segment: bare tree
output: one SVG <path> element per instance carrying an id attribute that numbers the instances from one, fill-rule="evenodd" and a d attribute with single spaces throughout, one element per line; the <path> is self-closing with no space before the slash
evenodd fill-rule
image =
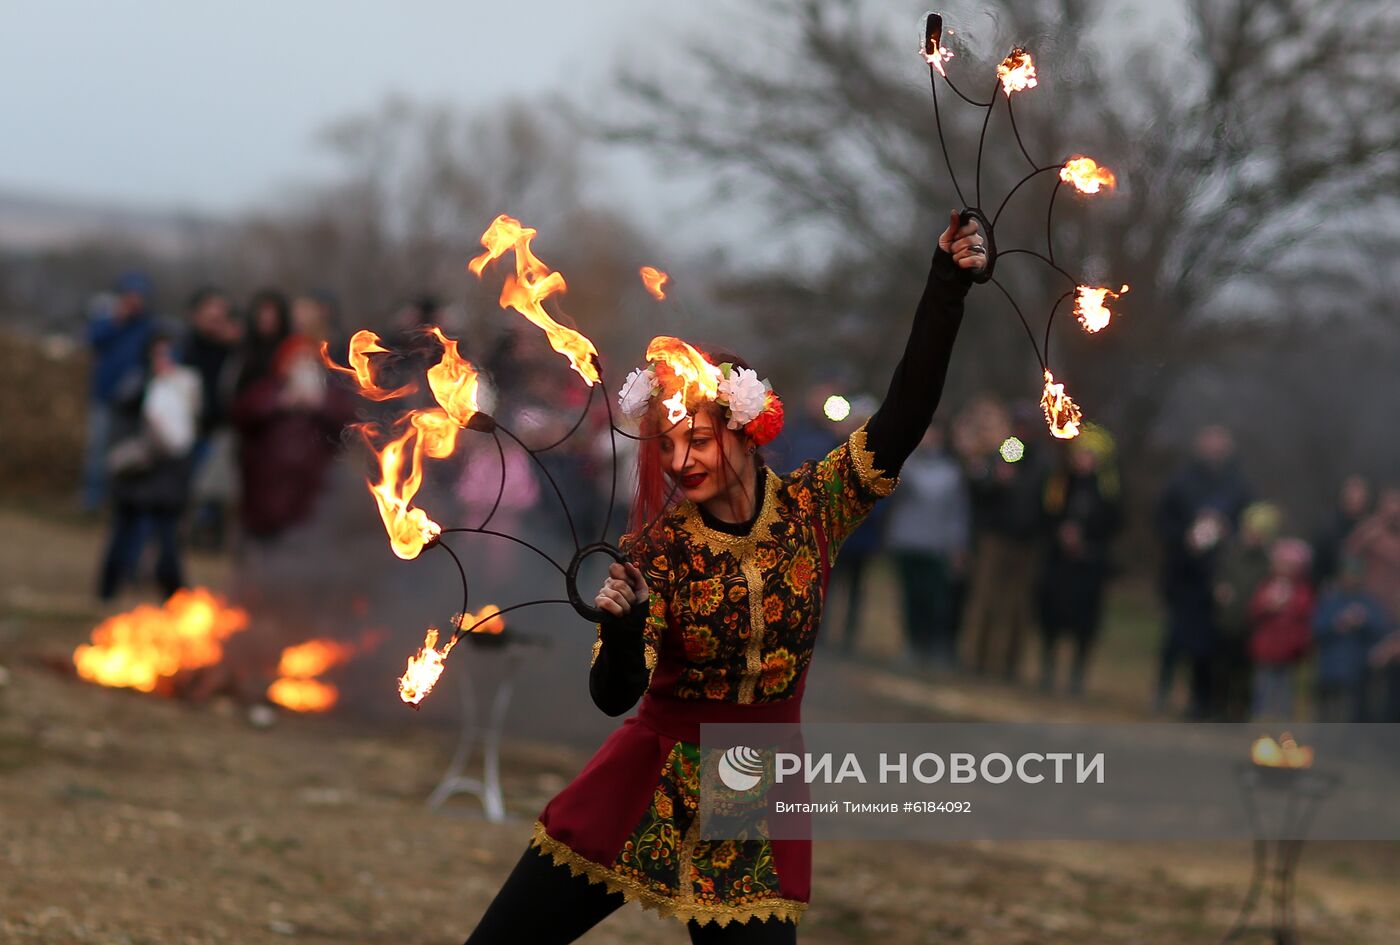
<path id="1" fill-rule="evenodd" d="M 467 272 L 465 263 L 482 250 L 478 239 L 497 214 L 508 213 L 539 230 L 534 249 L 551 266 L 565 274 L 569 287 L 557 310 L 562 318 L 571 318 L 604 349 L 637 343 L 636 321 L 621 317 L 627 306 L 644 304 L 645 293 L 636 269 L 649 258 L 639 232 L 589 193 L 577 136 L 560 104 L 547 101 L 508 102 L 482 114 L 391 99 L 375 110 L 333 123 L 319 138 L 340 169 L 334 182 L 290 197 L 282 208 L 249 219 L 233 246 L 239 284 L 273 283 L 298 288 L 327 287 L 344 299 L 347 326 L 381 325 L 399 303 L 426 292 L 467 303 L 473 328 L 488 336 L 519 319 L 499 312 L 497 280 L 478 280 Z"/>
<path id="2" fill-rule="evenodd" d="M 1381 301 L 1370 254 L 1397 232 L 1400 76 L 1392 57 L 1400 45 L 1400 8 L 1383 0 L 1182 0 L 1178 16 L 1135 29 L 1122 26 L 1122 8 L 1081 0 L 1039 0 L 1009 8 L 1000 23 L 966 3 L 953 5 L 950 72 L 970 97 L 985 99 L 994 87 L 993 67 L 1014 43 L 1025 43 L 1036 56 L 1042 87 L 1014 98 L 1018 127 L 1036 161 L 1054 163 L 1076 153 L 1090 153 L 1119 173 L 1119 192 L 1104 202 L 1058 199 L 1055 255 L 1104 284 L 1131 283 L 1120 324 L 1098 337 L 1079 336 L 1065 317 L 1051 350 L 1081 404 L 1124 437 L 1129 453 L 1146 442 L 1191 364 L 1255 344 L 1262 332 L 1313 315 L 1372 317 L 1378 313 L 1349 311 L 1359 296 Z M 885 312 L 907 312 L 922 280 L 928 251 L 947 207 L 959 204 L 939 151 L 923 66 L 916 57 L 915 17 L 905 5 L 855 0 L 763 0 L 718 36 L 701 37 L 688 51 L 682 73 L 633 68 L 622 76 L 628 111 L 613 123 L 612 135 L 710 174 L 719 194 L 758 201 L 787 236 L 783 249 L 736 263 L 724 274 L 729 298 L 759 318 L 789 318 L 822 325 L 822 332 L 779 334 L 808 364 L 839 357 L 883 372 L 892 359 Z M 1019 329 L 996 317 L 970 325 L 953 383 L 1034 395 L 1038 388 Z M 1052 181 L 1022 189 L 998 230 L 999 243 L 1044 248 L 1044 201 Z M 966 199 L 982 113 L 966 107 L 941 87 L 944 122 Z M 1025 168 L 997 106 L 982 173 L 983 198 L 1003 193 Z M 1007 259 L 999 271 L 1039 320 L 1066 285 L 1059 275 L 1028 272 L 1029 259 Z M 908 17 L 908 31 L 894 34 L 883 25 Z M 998 304 L 988 291 L 978 308 Z"/>

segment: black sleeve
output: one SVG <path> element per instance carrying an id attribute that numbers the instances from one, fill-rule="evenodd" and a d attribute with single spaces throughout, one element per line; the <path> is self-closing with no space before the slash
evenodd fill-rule
<path id="1" fill-rule="evenodd" d="M 926 286 L 918 305 L 904 354 L 895 370 L 884 400 L 867 424 L 867 446 L 875 455 L 875 465 L 887 475 L 895 477 L 904 462 L 917 446 L 930 423 L 941 396 L 954 343 L 963 315 L 964 299 L 972 281 L 970 272 L 956 266 L 951 256 L 940 248 L 933 257 Z"/>
<path id="2" fill-rule="evenodd" d="M 627 712 L 635 705 L 648 686 L 650 674 L 645 664 L 643 634 L 646 616 L 646 606 L 635 606 L 623 618 L 614 618 L 606 615 L 599 625 L 601 646 L 591 668 L 589 680 L 590 694 L 595 704 L 608 716 L 618 716 Z"/>

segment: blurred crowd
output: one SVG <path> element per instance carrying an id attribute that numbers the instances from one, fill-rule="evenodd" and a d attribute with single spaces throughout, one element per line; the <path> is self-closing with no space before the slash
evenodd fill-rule
<path id="1" fill-rule="evenodd" d="M 93 303 L 88 335 L 93 361 L 82 502 L 89 511 L 108 505 L 110 527 L 97 592 L 107 601 L 139 577 L 146 548 L 155 545 L 154 577 L 166 595 L 186 584 L 181 548 L 232 549 L 245 585 L 256 588 L 318 547 L 299 540 L 323 502 L 346 431 L 357 422 L 389 424 L 410 408 L 431 406 L 425 389 L 384 404 L 368 404 L 321 358 L 322 345 L 343 365 L 347 351 L 335 298 L 321 292 L 288 295 L 268 288 L 241 302 L 215 286 L 195 291 L 179 319 L 161 319 L 151 309 L 151 281 L 133 271 Z M 1113 436 L 1091 423 L 1071 442 L 1049 439 L 1038 407 L 981 398 L 938 418 L 901 472 L 901 486 L 840 548 L 822 638 L 848 655 L 857 650 L 871 565 L 887 561 L 899 586 L 906 663 L 914 669 L 1018 681 L 1037 648 L 1040 688 L 1084 694 L 1101 634 L 1109 584 L 1127 569 L 1116 546 L 1125 521 L 1125 498 Z M 1154 698 L 1158 712 L 1169 712 L 1179 669 L 1188 676 L 1187 718 L 1206 720 L 1293 719 L 1299 688 L 1309 688 L 1314 717 L 1325 721 L 1400 720 L 1400 487 L 1373 492 L 1361 477 L 1348 477 L 1322 531 L 1306 540 L 1290 532 L 1280 507 L 1256 497 L 1238 466 L 1229 432 L 1213 426 L 1200 432 L 1188 461 L 1171 475 L 1154 505 L 1164 626 Z M 496 416 L 532 445 L 559 444 L 532 456 L 477 436 L 463 442 L 464 461 L 428 465 L 423 487 L 445 522 L 492 520 L 492 529 L 562 548 L 615 534 L 631 492 L 631 440 L 610 436 L 606 411 L 586 409 L 590 391 L 566 379 L 530 325 L 515 321 L 487 349 L 463 353 L 485 369 L 481 404 L 525 405 Z M 842 399 L 835 385 L 816 385 L 789 406 L 787 429 L 769 449 L 768 463 L 783 472 L 836 446 L 875 409 L 871 398 Z M 423 329 L 446 317 L 436 298 L 409 299 L 389 318 L 380 384 L 391 388 L 420 377 L 442 349 Z M 480 563 L 493 583 L 514 575 L 523 549 L 504 542 Z"/>
<path id="2" fill-rule="evenodd" d="M 408 410 L 432 406 L 422 375 L 441 355 L 441 346 L 424 330 L 446 313 L 431 295 L 408 299 L 390 316 L 384 342 L 394 355 L 375 359 L 380 381 L 390 388 L 417 383 L 415 390 L 384 404 L 358 398 L 353 380 L 326 363 L 347 364 L 347 342 L 334 297 L 317 291 L 292 296 L 275 289 L 260 290 L 237 306 L 232 295 L 212 285 L 193 292 L 179 318 L 161 317 L 151 309 L 152 285 L 145 275 L 132 271 L 91 305 L 87 340 L 93 354 L 81 503 L 90 513 L 109 506 L 110 533 L 100 569 L 98 595 L 108 601 L 137 579 L 148 547 L 155 545 L 154 578 L 167 596 L 187 583 L 181 550 L 188 547 L 233 551 L 237 581 L 250 597 L 297 561 L 324 549 L 327 528 L 316 526 L 343 465 L 334 460 L 353 430 L 377 424 L 387 432 Z M 538 526 L 561 539 L 599 539 L 611 490 L 606 414 L 591 410 L 577 436 L 567 436 L 586 404 L 587 392 L 545 369 L 547 348 L 519 343 L 533 328 L 513 325 L 486 351 L 469 353 L 499 385 L 483 380 L 480 398 L 535 405 L 500 418 L 533 444 L 562 440 L 558 448 L 539 454 L 535 464 L 519 449 L 502 450 L 478 437 L 463 441 L 462 462 L 427 465 L 423 487 L 447 522 L 491 514 L 494 530 L 511 533 L 537 512 Z M 496 549 L 485 567 L 503 573 L 515 558 L 512 548 Z M 373 517 L 358 468 L 354 509 Z M 620 510 L 628 484 L 619 483 L 616 495 Z"/>
<path id="3" fill-rule="evenodd" d="M 1114 441 L 1104 429 L 1090 425 L 1063 449 L 1049 442 L 1038 406 L 1005 404 L 983 396 L 947 420 L 940 414 L 900 473 L 900 486 L 843 545 L 835 566 L 825 634 L 829 643 L 848 655 L 857 649 L 869 565 L 882 556 L 889 560 L 898 581 L 905 642 L 904 664 L 937 673 L 962 672 L 1004 681 L 1019 681 L 1031 648 L 1039 648 L 1040 687 L 1082 695 L 1103 620 L 1103 606 L 1108 584 L 1119 568 L 1112 546 L 1123 525 L 1124 505 Z M 827 451 L 867 416 L 857 409 L 840 424 L 824 417 L 827 391 L 818 388 L 779 440 L 780 465 Z"/>
<path id="4" fill-rule="evenodd" d="M 229 295 L 215 287 L 200 288 L 189 298 L 183 321 L 158 318 L 149 306 L 153 288 L 145 275 L 131 272 L 120 279 L 113 294 L 95 301 L 87 332 L 94 359 L 81 501 L 88 511 L 110 502 L 111 530 L 100 570 L 98 596 L 109 600 L 135 578 L 146 546 L 157 546 L 155 577 L 167 595 L 185 584 L 181 539 L 211 548 L 223 547 L 230 532 L 229 511 L 239 509 L 238 533 L 244 549 L 272 540 L 309 516 L 344 427 L 353 419 L 354 402 L 342 385 L 328 383 L 319 348 L 335 334 L 336 304 L 329 296 L 311 294 L 290 298 L 272 289 L 254 294 L 238 318 Z"/>
<path id="5" fill-rule="evenodd" d="M 1400 544 L 1400 488 L 1389 486 L 1373 497 L 1371 484 L 1357 475 L 1347 477 L 1322 517 L 1326 524 L 1309 540 L 1288 533 L 1280 507 L 1256 496 L 1237 466 L 1231 434 L 1221 427 L 1208 427 L 1198 434 L 1191 459 L 1172 476 L 1157 503 L 1155 523 L 1162 550 L 1161 590 L 1167 621 L 1156 696 L 1158 708 L 1165 708 L 1177 666 L 1186 666 L 1189 677 L 1189 718 L 1237 721 L 1253 718 L 1288 720 L 1296 717 L 1295 697 L 1300 685 L 1311 684 L 1315 719 L 1336 722 L 1400 719 Z"/>
<path id="6" fill-rule="evenodd" d="M 1114 440 L 1107 431 L 1090 423 L 1070 442 L 1050 440 L 1035 405 L 1010 406 L 983 397 L 932 428 L 903 469 L 899 488 L 843 546 L 835 568 L 825 638 L 847 654 L 856 648 L 869 565 L 884 555 L 900 586 L 906 664 L 940 673 L 958 672 L 1018 683 L 1037 643 L 1040 689 L 1082 695 L 1104 621 L 1104 600 L 1110 581 L 1128 570 L 1115 544 L 1124 523 L 1124 498 Z M 1185 718 L 1216 721 L 1293 720 L 1299 717 L 1295 694 L 1310 690 L 1313 717 L 1321 722 L 1400 721 L 1400 487 L 1387 487 L 1375 498 L 1363 477 L 1347 476 L 1321 530 L 1307 539 L 1288 533 L 1280 506 L 1255 496 L 1237 464 L 1230 432 L 1213 426 L 1199 431 L 1190 458 L 1170 476 L 1152 508 L 1159 554 L 1161 611 L 1165 616 L 1153 701 L 1157 713 L 1171 713 L 1175 680 L 1184 667 L 1189 682 Z M 818 388 L 778 444 L 787 463 L 823 453 L 864 417 L 856 412 L 842 425 L 824 418 L 827 390 Z"/>

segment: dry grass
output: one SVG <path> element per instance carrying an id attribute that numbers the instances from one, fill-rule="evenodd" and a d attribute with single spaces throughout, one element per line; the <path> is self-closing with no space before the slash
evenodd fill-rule
<path id="1" fill-rule="evenodd" d="M 20 943 L 130 943 L 134 945 L 461 942 L 524 847 L 533 816 L 587 758 L 579 751 L 550 744 L 513 744 L 505 758 L 512 823 L 489 825 L 461 798 L 450 806 L 458 816 L 430 813 L 423 803 L 451 748 L 451 733 L 411 722 L 373 723 L 351 717 L 284 717 L 270 730 L 254 729 L 231 703 L 194 706 L 84 685 L 45 663 L 65 656 L 99 615 L 71 582 L 75 564 L 95 559 L 93 530 L 0 512 L 6 542 L 0 543 L 0 662 L 11 675 L 0 702 L 0 941 Z M 817 846 L 814 903 L 801 931 L 805 943 L 1140 943 L 1192 945 L 1218 940 L 1232 918 L 1249 862 L 1244 845 L 1036 843 L 897 844 L 842 842 Z M 1394 846 L 1316 846 L 1308 851 L 1299 886 L 1299 917 L 1308 943 L 1391 943 L 1400 918 L 1400 858 Z M 585 938 L 596 943 L 685 943 L 681 925 L 628 906 Z M 934 699 L 935 688 L 907 679 L 895 700 Z M 873 690 L 888 690 L 895 676 L 859 668 Z M 218 562 L 195 562 L 202 580 L 220 580 Z M 1026 713 L 1043 713 L 1051 702 L 1012 702 Z M 960 686 L 942 686 L 943 698 L 972 700 Z"/>

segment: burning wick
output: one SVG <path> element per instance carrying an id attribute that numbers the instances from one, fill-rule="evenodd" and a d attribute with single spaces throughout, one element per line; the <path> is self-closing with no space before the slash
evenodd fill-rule
<path id="1" fill-rule="evenodd" d="M 925 49 L 921 50 L 921 54 L 927 63 L 937 71 L 943 77 L 947 78 L 944 63 L 954 58 L 954 53 L 945 47 L 939 46 L 931 52 Z"/>
<path id="2" fill-rule="evenodd" d="M 1035 67 L 1030 53 L 1022 47 L 1016 47 L 998 67 L 997 73 L 1005 93 L 1008 97 L 1013 93 L 1035 87 L 1037 83 Z"/>
<path id="3" fill-rule="evenodd" d="M 658 300 L 666 299 L 665 286 L 670 278 L 667 273 L 650 266 L 642 266 L 639 271 L 642 280 L 648 292 Z"/>
<path id="4" fill-rule="evenodd" d="M 1041 403 L 1050 431 L 1056 438 L 1071 439 L 1079 434 L 1079 424 L 1082 418 L 1082 411 L 1065 392 L 1063 383 L 1055 383 L 1052 373 L 1047 369 L 1044 373 L 1045 383 Z"/>
<path id="5" fill-rule="evenodd" d="M 438 403 L 457 425 L 465 428 L 479 411 L 477 400 L 479 382 L 478 373 L 472 363 L 458 354 L 458 341 L 445 336 L 439 327 L 434 326 L 429 330 L 442 346 L 443 350 L 440 361 L 426 371 L 430 389 Z M 447 453 L 452 451 L 450 446 Z"/>
<path id="6" fill-rule="evenodd" d="M 330 359 L 327 342 L 322 342 L 320 349 L 321 359 L 329 369 L 353 377 L 360 389 L 361 396 L 374 401 L 383 401 L 402 397 L 417 391 L 417 385 L 413 383 L 391 390 L 380 387 L 377 383 L 369 358 L 370 354 L 390 353 L 388 349 L 382 346 L 380 337 L 373 331 L 362 329 L 353 334 L 349 343 L 349 367 L 342 367 Z"/>
<path id="7" fill-rule="evenodd" d="M 939 14 L 931 12 L 925 18 L 924 34 L 920 52 L 926 62 L 942 76 L 947 77 L 943 63 L 953 58 L 953 53 L 942 46 L 941 41 L 943 30 L 943 17 Z"/>
<path id="8" fill-rule="evenodd" d="M 401 700 L 415 707 L 432 691 L 443 671 L 446 659 L 458 639 L 454 635 L 441 650 L 436 649 L 439 632 L 437 628 L 431 626 L 426 633 L 423 645 L 408 661 L 406 671 L 399 679 L 399 692 Z"/>
<path id="9" fill-rule="evenodd" d="M 1093 158 L 1081 156 L 1066 161 L 1059 174 L 1061 180 L 1074 186 L 1081 194 L 1096 194 L 1103 188 L 1113 188 L 1116 184 L 1116 177 L 1108 168 L 1098 165 Z"/>
<path id="10" fill-rule="evenodd" d="M 401 700 L 416 708 L 433 689 L 443 672 L 446 659 L 463 632 L 486 635 L 499 635 L 505 630 L 505 621 L 496 605 L 488 604 L 475 616 L 469 612 L 457 615 L 452 620 L 457 630 L 440 650 L 436 647 L 440 631 L 434 627 L 428 628 L 423 645 L 408 661 L 405 672 L 399 679 L 399 692 Z"/>
<path id="11" fill-rule="evenodd" d="M 1311 768 L 1314 756 L 1314 748 L 1297 745 L 1291 733 L 1284 732 L 1277 743 L 1271 736 L 1260 737 L 1253 744 L 1251 750 L 1251 760 L 1254 764 L 1265 767 L 1282 768 Z"/>
<path id="12" fill-rule="evenodd" d="M 370 482 L 370 490 L 377 503 L 394 553 L 403 560 L 411 560 L 440 535 L 442 528 L 421 509 L 409 506 L 422 483 L 422 449 L 418 425 L 411 425 L 406 433 L 376 451 L 381 477 L 378 483 Z"/>
<path id="13" fill-rule="evenodd" d="M 407 431 L 381 448 L 376 447 L 377 427 L 365 424 L 360 427 L 379 465 L 380 481 L 367 483 L 378 505 L 394 554 L 405 560 L 413 559 L 440 535 L 442 529 L 421 509 L 412 507 L 411 503 L 421 486 L 424 454 L 433 459 L 444 459 L 454 454 L 459 429 L 470 428 L 479 413 L 477 400 L 479 376 L 473 365 L 458 353 L 458 342 L 446 336 L 434 325 L 428 330 L 443 348 L 440 360 L 426 371 L 428 385 L 440 407 L 409 411 L 405 416 L 408 421 Z"/>
<path id="14" fill-rule="evenodd" d="M 1117 293 L 1105 287 L 1077 286 L 1074 313 L 1081 325 L 1090 333 L 1096 333 L 1107 327 L 1113 315 L 1104 303 L 1109 299 L 1117 299 L 1129 291 L 1129 285 L 1123 284 Z"/>
<path id="15" fill-rule="evenodd" d="M 668 423 L 676 424 L 689 415 L 687 404 L 694 384 L 694 395 L 706 400 L 716 399 L 719 384 L 723 377 L 718 367 L 712 364 L 694 347 L 679 339 L 667 336 L 659 336 L 652 339 L 646 351 L 646 360 L 665 368 L 678 384 L 672 396 L 662 402 L 668 412 Z M 668 378 L 662 378 L 663 385 L 669 388 Z"/>

